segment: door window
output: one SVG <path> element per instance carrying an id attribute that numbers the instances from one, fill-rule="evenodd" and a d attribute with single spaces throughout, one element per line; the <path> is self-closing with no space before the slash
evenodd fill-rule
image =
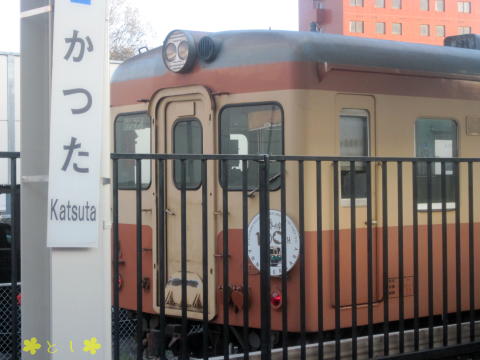
<path id="1" fill-rule="evenodd" d="M 202 135 L 202 129 L 200 121 L 195 118 L 189 118 L 187 119 L 180 119 L 175 122 L 173 129 L 173 154 L 203 154 Z M 186 189 L 192 190 L 200 188 L 201 182 L 201 160 L 185 160 L 185 171 Z M 182 186 L 182 160 L 174 160 L 174 178 L 175 186 L 180 190 Z"/>
<path id="2" fill-rule="evenodd" d="M 356 109 L 343 109 L 340 116 L 340 156 L 354 157 L 369 156 L 369 115 L 366 110 Z M 363 162 L 357 162 L 354 167 L 355 171 L 355 198 L 366 198 L 366 164 Z M 351 168 L 349 162 L 341 162 L 341 193 L 342 199 L 350 199 L 352 195 L 351 184 Z"/>

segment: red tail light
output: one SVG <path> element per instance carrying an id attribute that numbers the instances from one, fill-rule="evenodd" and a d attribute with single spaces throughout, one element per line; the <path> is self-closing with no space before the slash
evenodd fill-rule
<path id="1" fill-rule="evenodd" d="M 19 294 L 17 294 L 16 298 L 18 306 L 19 305 L 21 305 L 22 300 L 22 296 L 20 292 Z"/>
<path id="2" fill-rule="evenodd" d="M 281 307 L 282 303 L 282 295 L 280 291 L 273 291 L 271 295 L 271 305 L 274 309 L 278 309 Z"/>

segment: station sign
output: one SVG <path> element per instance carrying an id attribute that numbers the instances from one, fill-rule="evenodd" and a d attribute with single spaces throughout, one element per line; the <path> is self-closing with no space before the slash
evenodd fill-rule
<path id="1" fill-rule="evenodd" d="M 61 0 L 55 2 L 52 67 L 51 109 L 48 198 L 48 223 L 47 246 L 52 247 L 97 247 L 100 234 L 101 163 L 102 159 L 103 129 L 109 75 L 107 71 L 107 5 L 106 0 Z"/>

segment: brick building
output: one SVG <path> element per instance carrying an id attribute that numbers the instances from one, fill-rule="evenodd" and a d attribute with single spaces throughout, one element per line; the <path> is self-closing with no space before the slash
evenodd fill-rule
<path id="1" fill-rule="evenodd" d="M 455 35 L 469 33 L 480 33 L 480 0 L 461 1 L 457 0 L 299 0 L 299 22 L 301 31 L 309 31 L 312 27 L 316 27 L 318 31 L 329 33 L 421 43 L 442 45 L 445 37 Z"/>

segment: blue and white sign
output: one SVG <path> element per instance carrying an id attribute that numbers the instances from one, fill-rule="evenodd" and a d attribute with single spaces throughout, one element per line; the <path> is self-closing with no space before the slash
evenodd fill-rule
<path id="1" fill-rule="evenodd" d="M 73 3 L 77 3 L 82 4 L 91 5 L 91 0 L 69 0 Z"/>
<path id="2" fill-rule="evenodd" d="M 55 2 L 55 11 L 53 45 L 52 90 L 48 206 L 48 247 L 97 247 L 100 233 L 100 213 L 101 159 L 104 109 L 108 100 L 106 96 L 108 83 L 107 60 L 106 21 L 107 7 L 106 0 L 64 0 Z"/>

